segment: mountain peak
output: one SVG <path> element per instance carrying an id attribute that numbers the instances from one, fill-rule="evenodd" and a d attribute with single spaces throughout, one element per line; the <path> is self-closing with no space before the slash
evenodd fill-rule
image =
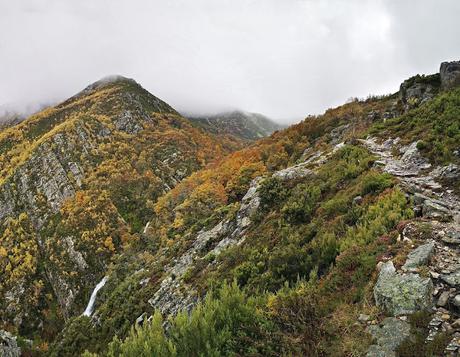
<path id="1" fill-rule="evenodd" d="M 95 91 L 111 85 L 126 84 L 137 85 L 135 86 L 141 87 L 139 83 L 138 83 L 133 79 L 125 77 L 121 75 L 108 75 L 94 82 L 86 87 L 80 92 L 76 96 L 80 97 L 80 96 L 89 94 Z"/>

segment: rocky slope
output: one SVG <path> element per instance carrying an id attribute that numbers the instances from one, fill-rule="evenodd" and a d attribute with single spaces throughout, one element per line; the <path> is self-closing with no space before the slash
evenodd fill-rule
<path id="1" fill-rule="evenodd" d="M 21 203 L 27 213 L 9 223 L 1 242 L 11 242 L 12 229 L 29 240 L 37 226 L 42 228 L 36 247 L 24 246 L 24 257 L 35 257 L 37 251 L 44 256 L 45 283 L 63 306 L 72 301 L 65 324 L 50 346 L 34 345 L 34 351 L 56 356 L 87 354 L 135 356 L 144 355 L 180 356 L 199 355 L 418 356 L 457 353 L 458 316 L 458 242 L 460 139 L 460 90 L 455 84 L 460 75 L 456 62 L 441 65 L 441 74 L 414 77 L 404 82 L 394 95 L 352 102 L 280 131 L 199 170 L 212 157 L 217 147 L 223 156 L 228 150 L 216 144 L 216 138 L 195 128 L 168 107 L 148 96 L 154 112 L 133 123 L 132 113 L 111 113 L 112 104 L 104 106 L 98 124 L 122 122 L 116 131 L 109 125 L 110 137 L 121 131 L 135 132 L 118 136 L 112 146 L 92 139 L 77 157 L 91 159 L 65 159 L 78 165 L 59 193 L 42 196 L 48 209 Z M 18 330 L 24 335 L 37 330 L 50 333 L 51 328 L 34 325 L 17 310 L 10 310 L 11 317 L 20 316 L 29 329 Z M 80 317 L 92 291 L 97 286 L 94 312 Z M 45 324 L 55 321 L 53 306 L 49 302 L 40 320 Z M 185 155 L 187 145 L 178 146 L 179 140 L 191 140 L 203 145 Z M 15 278 L 31 271 L 41 277 L 40 268 L 15 271 Z M 19 158 L 12 175 L 31 160 Z M 15 206 L 4 212 L 24 213 Z M 30 302 L 16 301 L 15 306 L 30 306 Z M 63 107 L 80 100 L 78 95 Z M 96 133 L 107 132 L 96 124 Z M 10 289 L 9 296 L 23 296 Z M 92 105 L 106 102 L 97 97 Z M 93 138 L 92 130 L 82 138 Z M 121 82 L 130 88 L 133 82 Z M 196 154 L 202 161 L 192 161 Z M 14 251 L 10 244 L 4 251 Z M 65 146 L 73 142 L 64 138 Z"/>
<path id="2" fill-rule="evenodd" d="M 268 136 L 274 132 L 274 131 L 282 129 L 282 126 L 276 123 L 267 117 L 257 113 L 251 113 L 240 111 L 234 111 L 203 117 L 189 117 L 190 120 L 207 131 L 214 134 L 229 135 L 242 139 L 249 140 L 256 140 Z"/>

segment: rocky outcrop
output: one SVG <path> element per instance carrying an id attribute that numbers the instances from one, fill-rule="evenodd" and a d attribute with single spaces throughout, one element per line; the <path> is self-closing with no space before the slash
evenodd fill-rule
<path id="1" fill-rule="evenodd" d="M 159 288 L 149 300 L 150 305 L 165 314 L 175 314 L 182 310 L 188 310 L 197 302 L 198 298 L 195 290 L 184 283 L 183 278 L 187 271 L 193 267 L 196 260 L 207 256 L 217 256 L 222 250 L 236 244 L 240 244 L 244 239 L 244 235 L 251 222 L 251 217 L 258 209 L 260 202 L 258 191 L 262 179 L 259 176 L 252 181 L 248 190 L 241 202 L 240 208 L 233 220 L 223 220 L 209 230 L 204 229 L 199 232 L 190 247 L 170 266 L 166 268 L 166 275 L 161 282 Z"/>
<path id="2" fill-rule="evenodd" d="M 452 62 L 443 62 L 440 67 L 440 72 L 441 84 L 443 89 L 448 89 L 460 85 L 460 61 L 454 61 Z"/>
<path id="3" fill-rule="evenodd" d="M 430 278 L 424 278 L 416 274 L 410 274 L 398 273 L 392 269 L 384 267 L 380 274 L 377 283 L 374 288 L 374 296 L 376 305 L 382 309 L 391 316 L 395 316 L 411 314 L 418 311 L 431 308 L 432 302 L 432 297 L 433 285 Z M 391 261 L 385 264 L 393 265 Z"/>
<path id="4" fill-rule="evenodd" d="M 406 111 L 420 105 L 433 98 L 437 93 L 439 89 L 439 74 L 428 76 L 422 76 L 418 75 L 408 79 L 401 84 L 399 93 L 400 95 L 400 99 Z"/>
<path id="5" fill-rule="evenodd" d="M 16 338 L 8 332 L 3 330 L 0 330 L 0 356 L 3 357 L 17 357 L 21 356 L 21 350 L 18 346 L 16 340 Z"/>
<path id="6" fill-rule="evenodd" d="M 92 149 L 90 144 L 85 145 L 89 140 L 86 133 L 77 128 L 75 133 L 81 138 L 86 138 L 78 146 L 64 134 L 57 134 L 48 142 L 43 143 L 37 147 L 29 159 L 21 166 L 13 174 L 0 188 L 0 219 L 4 219 L 9 216 L 13 216 L 25 211 L 35 227 L 40 229 L 50 213 L 56 212 L 67 198 L 72 197 L 81 185 L 84 174 L 81 162 L 77 161 L 88 150 Z M 43 203 L 41 196 L 45 199 Z"/>
<path id="7" fill-rule="evenodd" d="M 385 318 L 380 325 L 372 325 L 367 328 L 367 330 L 372 336 L 376 344 L 371 345 L 366 356 L 369 357 L 391 357 L 395 356 L 395 350 L 411 335 L 410 326 L 407 322 L 401 320 L 393 317 Z"/>
<path id="8" fill-rule="evenodd" d="M 335 145 L 343 141 L 345 135 L 351 128 L 351 124 L 345 124 L 339 126 L 330 131 L 331 143 L 333 145 Z"/>
<path id="9" fill-rule="evenodd" d="M 386 165 L 385 170 L 390 173 L 396 176 L 415 176 L 419 174 L 422 170 L 428 169 L 432 166 L 426 159 L 421 156 L 417 148 L 417 142 L 414 142 L 409 145 L 401 148 L 399 150 L 402 154 L 401 159 L 389 161 Z"/>
<path id="10" fill-rule="evenodd" d="M 427 265 L 434 252 L 435 246 L 434 242 L 432 241 L 422 245 L 417 248 L 411 252 L 409 254 L 405 263 L 402 268 L 405 271 L 416 271 L 419 266 Z"/>
<path id="11" fill-rule="evenodd" d="M 314 175 L 313 171 L 307 168 L 305 163 L 302 163 L 297 165 L 289 167 L 285 169 L 275 172 L 273 175 L 274 178 L 277 178 L 283 181 L 297 179 L 304 178 L 308 176 Z"/>
<path id="12" fill-rule="evenodd" d="M 455 180 L 460 179 L 460 167 L 457 165 L 451 163 L 445 166 L 442 166 L 435 169 L 432 173 L 435 178 L 443 179 L 448 180 Z"/>

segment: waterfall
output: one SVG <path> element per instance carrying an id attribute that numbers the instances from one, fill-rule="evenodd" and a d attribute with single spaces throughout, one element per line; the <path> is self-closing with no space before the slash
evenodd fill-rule
<path id="1" fill-rule="evenodd" d="M 93 291 L 91 295 L 90 299 L 86 308 L 84 312 L 83 313 L 84 316 L 91 316 L 91 315 L 93 311 L 96 298 L 98 292 L 105 284 L 108 278 L 106 275 L 96 286 Z"/>
<path id="2" fill-rule="evenodd" d="M 150 222 L 149 220 L 144 228 L 143 233 L 144 234 L 146 234 L 148 227 L 149 229 Z"/>

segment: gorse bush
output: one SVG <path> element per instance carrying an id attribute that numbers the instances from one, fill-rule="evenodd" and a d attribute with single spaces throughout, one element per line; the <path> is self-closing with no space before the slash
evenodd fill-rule
<path id="1" fill-rule="evenodd" d="M 311 187 L 305 184 L 300 184 L 295 187 L 292 191 L 283 207 L 282 207 L 281 211 L 284 215 L 287 221 L 291 223 L 308 223 L 310 220 L 315 207 L 321 195 L 320 187 Z"/>
<path id="2" fill-rule="evenodd" d="M 148 356 L 181 356 L 185 357 L 202 356 L 218 356 L 245 355 L 263 353 L 267 355 L 271 353 L 269 344 L 257 346 L 254 341 L 262 339 L 262 326 L 267 333 L 270 329 L 270 325 L 265 317 L 257 310 L 255 300 L 246 297 L 234 282 L 230 285 L 225 284 L 218 292 L 218 296 L 209 293 L 204 301 L 195 307 L 190 314 L 183 312 L 169 319 L 165 324 L 159 312 L 154 313 L 152 320 L 142 326 L 134 327 L 127 338 L 122 342 L 116 337 L 109 346 L 108 356 L 114 357 L 121 356 L 131 357 Z"/>

